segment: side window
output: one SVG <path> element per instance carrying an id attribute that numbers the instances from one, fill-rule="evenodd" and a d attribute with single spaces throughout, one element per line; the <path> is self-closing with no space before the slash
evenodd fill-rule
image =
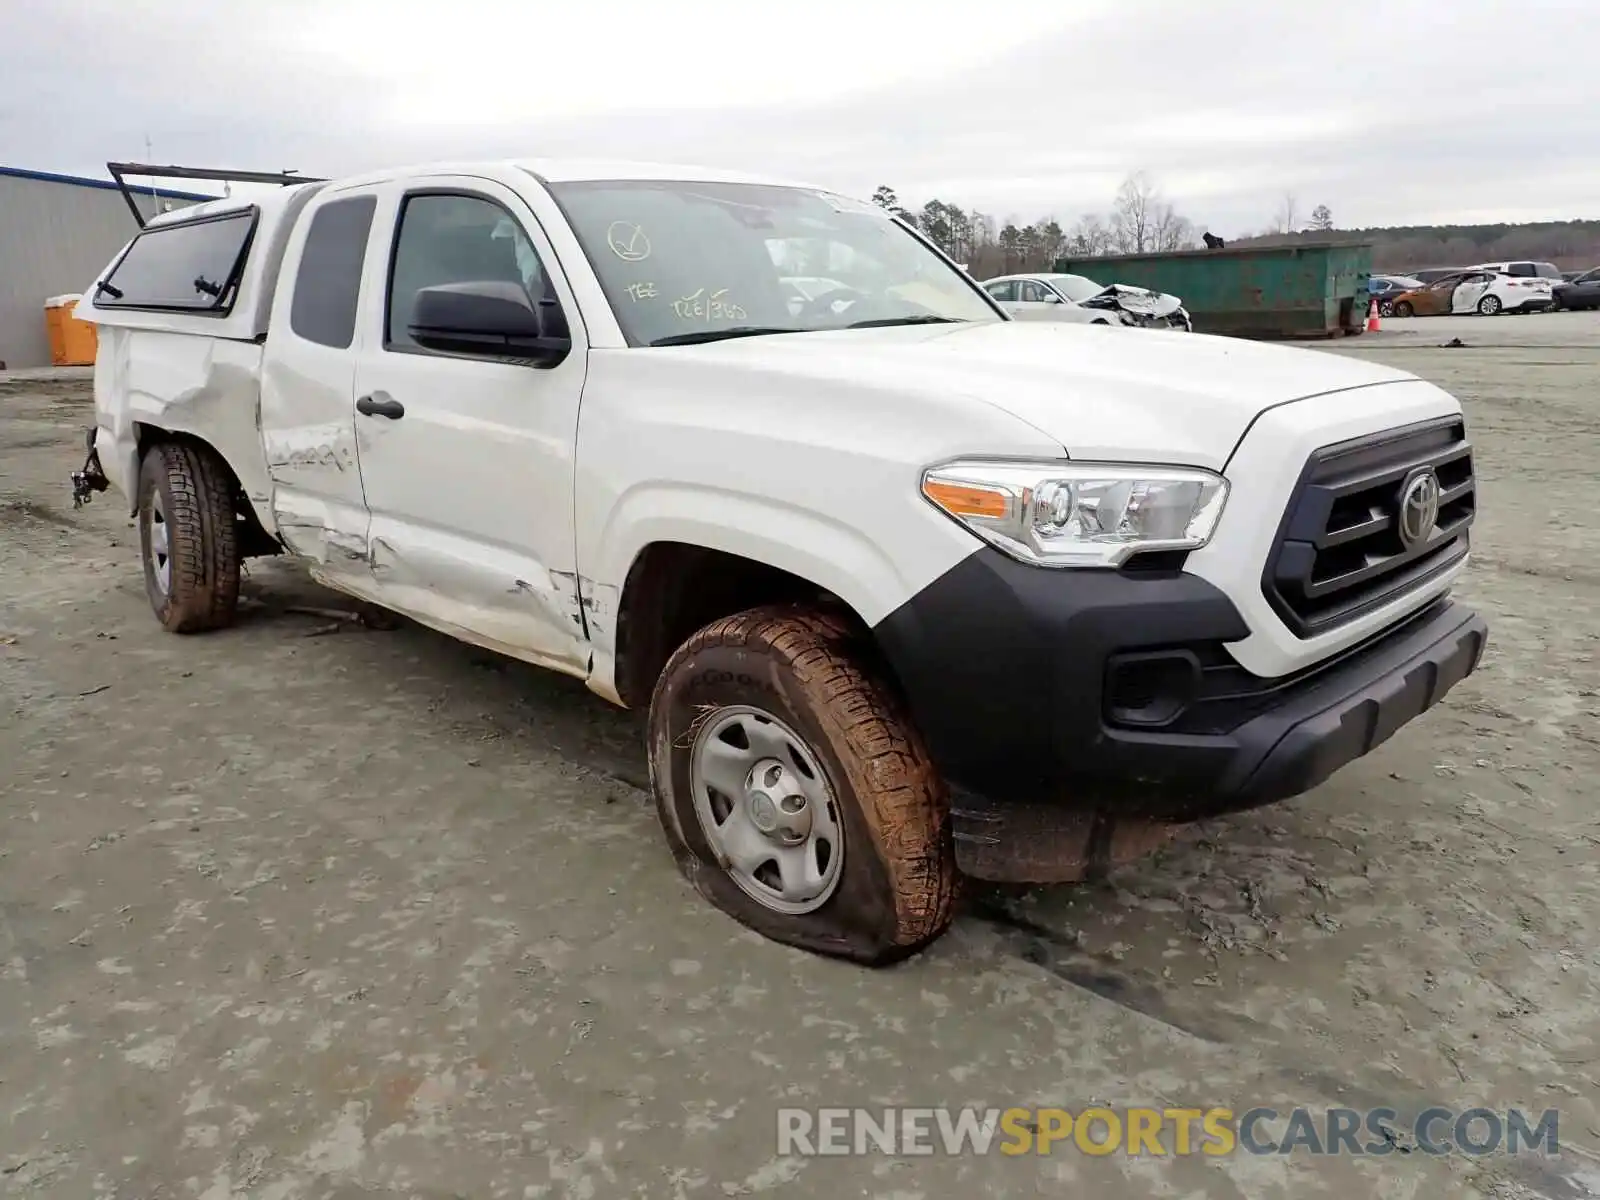
<path id="1" fill-rule="evenodd" d="M 377 199 L 371 195 L 333 201 L 315 210 L 295 279 L 290 318 L 292 333 L 306 340 L 337 349 L 348 349 L 353 340 L 363 264 Z"/>
<path id="2" fill-rule="evenodd" d="M 1018 286 L 1019 301 L 1031 303 L 1046 303 L 1045 290 L 1039 284 L 1033 281 L 1022 281 Z"/>
<path id="3" fill-rule="evenodd" d="M 987 285 L 986 290 L 993 299 L 1003 302 L 1014 302 L 1017 297 L 1017 285 L 1015 281 L 1006 281 Z"/>
<path id="4" fill-rule="evenodd" d="M 417 293 L 425 288 L 468 282 L 516 283 L 522 287 L 532 304 L 555 300 L 537 253 L 518 223 L 500 205 L 479 195 L 426 193 L 407 196 L 402 205 L 391 264 L 385 336 L 386 349 L 415 350 L 408 328 Z M 547 322 L 552 310 L 545 308 Z"/>
<path id="5" fill-rule="evenodd" d="M 1535 276 L 1537 272 L 1534 262 L 1516 262 L 1509 264 L 1509 273 L 1515 276 L 1528 277 Z"/>
<path id="6" fill-rule="evenodd" d="M 138 235 L 126 253 L 96 289 L 95 305 L 105 308 L 141 308 L 224 314 L 231 310 L 246 252 L 257 220 L 254 208 L 245 211 L 149 228 Z"/>

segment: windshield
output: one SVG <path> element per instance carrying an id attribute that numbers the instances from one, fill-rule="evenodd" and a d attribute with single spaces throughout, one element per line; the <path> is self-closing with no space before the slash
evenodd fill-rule
<path id="1" fill-rule="evenodd" d="M 762 333 L 802 332 L 879 325 L 1004 320 L 971 279 L 936 255 L 877 206 L 821 192 L 781 186 L 670 181 L 560 182 L 549 186 L 593 267 L 630 346 L 672 344 Z"/>
<path id="2" fill-rule="evenodd" d="M 1043 277 L 1052 287 L 1068 300 L 1079 303 L 1091 298 L 1104 290 L 1100 284 L 1080 275 L 1062 274 Z"/>

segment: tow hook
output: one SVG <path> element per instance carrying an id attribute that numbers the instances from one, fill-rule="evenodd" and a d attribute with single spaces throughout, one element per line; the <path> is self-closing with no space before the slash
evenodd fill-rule
<path id="1" fill-rule="evenodd" d="M 71 473 L 74 509 L 80 508 L 91 501 L 94 493 L 104 491 L 109 487 L 109 482 L 102 469 L 95 444 L 97 431 L 92 427 L 85 431 L 86 460 L 82 469 Z"/>

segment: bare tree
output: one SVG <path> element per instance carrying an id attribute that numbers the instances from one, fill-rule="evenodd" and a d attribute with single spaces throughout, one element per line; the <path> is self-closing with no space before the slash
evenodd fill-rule
<path id="1" fill-rule="evenodd" d="M 1284 192 L 1273 223 L 1274 232 L 1288 234 L 1299 231 L 1299 214 L 1297 198 L 1293 192 Z"/>
<path id="2" fill-rule="evenodd" d="M 1311 228 L 1320 232 L 1328 232 L 1333 230 L 1334 226 L 1331 211 L 1326 204 L 1319 204 L 1311 212 Z"/>
<path id="3" fill-rule="evenodd" d="M 1168 253 L 1192 248 L 1194 237 L 1194 227 L 1188 219 L 1178 215 L 1171 204 L 1159 201 L 1152 209 L 1150 224 L 1150 248 L 1157 252 Z"/>
<path id="4" fill-rule="evenodd" d="M 1085 214 L 1078 221 L 1067 236 L 1066 243 L 1067 252 L 1076 257 L 1082 258 L 1103 256 L 1111 250 L 1112 234 L 1098 214 Z"/>
<path id="5" fill-rule="evenodd" d="M 1116 196 L 1111 217 L 1112 242 L 1116 250 L 1122 253 L 1144 253 L 1149 249 L 1152 209 L 1160 201 L 1156 187 L 1147 173 L 1141 170 L 1129 175 L 1120 186 Z"/>

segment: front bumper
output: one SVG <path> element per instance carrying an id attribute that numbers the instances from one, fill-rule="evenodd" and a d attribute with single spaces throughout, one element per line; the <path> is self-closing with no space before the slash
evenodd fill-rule
<path id="1" fill-rule="evenodd" d="M 1263 805 L 1304 793 L 1387 739 L 1475 669 L 1487 639 L 1487 624 L 1467 607 L 1443 597 L 1371 638 L 1300 671 L 1277 679 L 1259 679 L 1236 665 L 1223 647 L 1249 633 L 1233 603 L 1209 582 L 1181 571 L 1065 572 L 1028 567 L 985 547 L 878 625 L 877 637 L 906 694 L 933 758 L 953 786 L 958 851 L 969 874 L 1006 879 L 1007 846 L 1037 862 L 1051 833 L 1038 810 L 1051 807 L 1061 814 L 1057 835 L 1106 839 L 1086 826 L 1086 816 L 1168 824 Z"/>

